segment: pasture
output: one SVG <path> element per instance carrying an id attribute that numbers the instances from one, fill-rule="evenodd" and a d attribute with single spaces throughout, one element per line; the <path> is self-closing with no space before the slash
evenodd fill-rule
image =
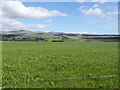
<path id="1" fill-rule="evenodd" d="M 2 64 L 3 68 L 2 75 L 2 84 L 3 88 L 117 88 L 118 86 L 118 70 L 117 72 L 118 66 L 118 43 L 116 42 L 104 42 L 92 41 L 93 42 L 82 41 L 76 42 L 78 41 L 74 42 L 3 42 L 2 45 Z"/>

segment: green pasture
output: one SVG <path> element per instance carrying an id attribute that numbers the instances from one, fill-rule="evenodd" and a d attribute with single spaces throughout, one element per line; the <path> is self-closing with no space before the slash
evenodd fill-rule
<path id="1" fill-rule="evenodd" d="M 118 66 L 118 43 L 116 42 L 100 42 L 94 41 L 90 42 L 84 41 L 77 41 L 75 42 L 2 42 L 2 84 L 3 88 L 117 88 L 118 86 L 118 70 L 117 72 Z"/>

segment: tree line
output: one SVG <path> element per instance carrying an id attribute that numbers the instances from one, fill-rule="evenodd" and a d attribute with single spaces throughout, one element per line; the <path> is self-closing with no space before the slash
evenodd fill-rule
<path id="1" fill-rule="evenodd" d="M 34 41 L 39 42 L 37 41 L 42 41 L 46 42 L 47 40 L 47 39 L 40 37 L 8 37 L 2 36 L 0 40 L 5 41 Z"/>

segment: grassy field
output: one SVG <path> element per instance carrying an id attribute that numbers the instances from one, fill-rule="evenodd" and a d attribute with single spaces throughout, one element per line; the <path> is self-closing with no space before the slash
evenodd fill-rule
<path id="1" fill-rule="evenodd" d="M 118 46 L 117 42 L 94 42 L 96 41 L 90 42 L 84 41 L 81 41 L 77 42 L 27 42 L 3 42 L 2 58 L 3 58 L 2 64 L 3 66 L 3 74 L 2 72 L 3 78 L 3 88 L 9 87 L 10 88 L 14 87 L 15 88 L 28 88 L 26 87 L 33 88 L 84 88 L 117 88 L 118 86 L 118 76 L 117 72 L 118 64 Z"/>

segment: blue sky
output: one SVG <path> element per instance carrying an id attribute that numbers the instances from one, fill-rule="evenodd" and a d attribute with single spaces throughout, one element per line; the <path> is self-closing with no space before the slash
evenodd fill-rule
<path id="1" fill-rule="evenodd" d="M 61 11 L 69 15 L 65 17 L 58 16 L 60 17 L 53 17 L 52 19 L 51 26 L 47 28 L 42 29 L 40 30 L 47 31 L 51 31 L 68 32 L 87 32 L 104 33 L 116 33 L 118 32 L 117 27 L 117 15 L 112 17 L 112 19 L 102 18 L 98 16 L 90 15 L 87 16 L 82 14 L 78 9 L 79 9 L 79 7 L 83 5 L 88 7 L 88 8 L 92 7 L 95 3 L 94 2 L 77 3 L 67 2 L 62 2 L 64 3 L 60 2 L 62 3 L 57 2 L 51 3 L 53 2 L 45 2 L 47 3 L 42 2 L 38 3 L 40 2 L 28 2 L 24 3 L 24 5 L 29 6 L 40 7 L 38 6 L 46 8 L 50 10 L 55 10 L 53 9 Z M 117 3 L 112 3 L 108 2 L 101 5 L 101 3 L 100 6 L 103 10 L 108 11 L 117 11 L 117 6 L 116 8 Z M 43 19 L 38 19 L 34 20 L 36 19 L 26 20 L 25 18 L 25 22 L 28 23 L 33 23 L 33 21 L 36 23 L 47 21 L 47 19 L 49 19 L 50 18 L 45 18 Z M 96 3 L 96 4 L 100 4 L 98 3 Z"/>
<path id="2" fill-rule="evenodd" d="M 29 25 L 30 24 L 31 26 L 34 26 L 34 28 L 30 28 L 28 30 L 31 30 L 31 31 L 45 31 L 45 32 L 47 31 L 48 33 L 49 31 L 54 31 L 54 32 L 83 32 L 83 33 L 118 33 L 118 15 L 117 16 L 118 6 L 117 5 L 118 3 L 117 2 L 106 2 L 106 3 L 98 3 L 98 2 L 82 2 L 81 4 L 80 2 L 22 2 L 22 3 L 27 8 L 27 7 L 41 7 L 48 10 L 48 11 L 51 11 L 51 10 L 57 10 L 54 12 L 55 13 L 56 11 L 60 12 L 59 13 L 51 16 L 46 16 L 46 17 L 38 17 L 39 18 L 29 17 L 28 19 L 27 17 L 23 17 L 24 16 L 20 17 L 20 15 L 17 14 L 17 15 L 13 15 L 14 13 L 12 14 L 11 16 L 7 16 L 10 19 L 12 18 L 12 19 L 15 19 L 18 22 L 22 23 L 22 24 Z M 35 25 L 41 24 L 40 25 L 44 25 L 44 27 L 41 28 L 36 28 Z M 36 13 L 33 12 L 29 14 L 33 14 L 34 15 Z M 44 12 L 44 10 L 41 13 Z M 14 16 L 13 18 L 12 15 Z M 38 9 L 41 10 L 41 9 Z M 22 28 L 19 28 L 22 29 Z"/>

